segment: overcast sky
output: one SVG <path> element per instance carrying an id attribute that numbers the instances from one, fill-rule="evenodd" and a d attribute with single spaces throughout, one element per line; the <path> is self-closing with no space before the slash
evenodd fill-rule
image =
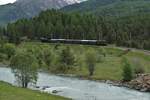
<path id="1" fill-rule="evenodd" d="M 17 0 L 0 0 L 0 5 L 7 4 L 8 3 L 12 3 L 16 1 Z"/>

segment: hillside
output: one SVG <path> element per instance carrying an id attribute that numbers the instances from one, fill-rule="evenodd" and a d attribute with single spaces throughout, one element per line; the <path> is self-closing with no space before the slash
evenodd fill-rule
<path id="1" fill-rule="evenodd" d="M 58 9 L 62 8 L 63 12 L 64 11 L 69 12 L 76 12 L 89 13 L 93 13 L 97 15 L 110 16 L 125 16 L 139 14 L 147 13 L 146 14 L 150 12 L 150 0 L 89 0 L 85 2 L 79 3 L 79 2 L 84 1 L 86 0 L 43 0 L 36 0 L 36 3 L 35 0 L 18 0 L 18 1 L 12 4 L 9 4 L 0 6 L 0 24 L 5 24 L 9 22 L 16 21 L 17 19 L 24 18 L 29 18 L 37 15 L 42 11 L 53 8 Z M 63 8 L 61 7 L 65 7 Z"/>
<path id="2" fill-rule="evenodd" d="M 148 13 L 150 12 L 150 0 L 89 0 L 89 1 L 78 4 L 76 4 L 69 6 L 64 7 L 62 10 L 69 12 L 82 12 L 82 13 L 84 12 L 93 13 L 97 15 L 112 16 L 122 16 L 135 14 Z"/>
<path id="3" fill-rule="evenodd" d="M 81 1 L 79 0 L 43 0 L 45 1 L 41 0 L 19 0 L 15 2 L 16 3 L 4 5 L 0 6 L 0 24 L 3 24 L 14 21 L 21 18 L 29 18 L 33 16 L 35 16 L 40 13 L 40 12 L 45 10 L 55 8 L 53 9 L 58 9 L 65 6 L 76 3 L 78 3 Z"/>
<path id="4" fill-rule="evenodd" d="M 118 46 L 132 47 L 137 48 L 150 50 L 150 44 L 149 46 L 150 41 L 150 27 L 150 15 L 148 14 L 144 14 L 137 16 L 136 15 L 132 16 L 128 16 L 120 18 L 114 19 L 110 18 L 99 17 L 88 14 L 84 14 L 84 15 L 77 13 L 72 13 L 70 14 L 55 10 L 47 10 L 47 11 L 40 13 L 39 16 L 35 17 L 34 18 L 29 20 L 25 19 L 19 20 L 17 22 L 9 24 L 7 27 L 7 34 L 9 41 L 15 43 L 19 43 L 21 42 L 21 38 L 26 37 L 32 40 L 36 39 L 40 39 L 42 37 L 60 39 L 80 39 L 95 40 L 100 39 L 105 40 L 110 44 L 115 44 Z M 3 29 L 2 28 L 0 33 L 5 35 L 3 31 Z"/>

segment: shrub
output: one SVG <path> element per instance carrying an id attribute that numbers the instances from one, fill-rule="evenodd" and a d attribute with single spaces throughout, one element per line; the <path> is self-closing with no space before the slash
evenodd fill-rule
<path id="1" fill-rule="evenodd" d="M 131 81 L 133 78 L 133 71 L 129 62 L 126 58 L 123 58 L 123 75 L 122 73 L 123 77 L 123 81 Z"/>
<path id="2" fill-rule="evenodd" d="M 59 65 L 58 64 L 57 70 L 64 73 L 69 70 L 72 69 L 73 69 L 73 67 L 75 63 L 75 58 L 69 47 L 64 47 L 66 48 L 62 49 L 59 55 L 58 61 Z"/>
<path id="3" fill-rule="evenodd" d="M 10 65 L 14 74 L 18 81 L 21 85 L 23 88 L 27 88 L 29 83 L 36 83 L 37 79 L 37 74 L 38 62 L 35 56 L 34 56 L 30 53 L 24 50 L 22 51 L 17 52 L 11 59 L 10 64 Z"/>
<path id="4" fill-rule="evenodd" d="M 0 62 L 2 62 L 7 59 L 7 55 L 5 54 L 0 53 Z"/>
<path id="5" fill-rule="evenodd" d="M 15 53 L 15 45 L 13 44 L 7 43 L 3 45 L 2 48 L 1 52 L 7 55 L 9 60 Z"/>
<path id="6" fill-rule="evenodd" d="M 99 48 L 101 49 L 98 49 L 96 56 L 97 62 L 104 62 L 105 59 L 104 58 L 106 57 L 106 53 L 104 48 Z"/>
<path id="7" fill-rule="evenodd" d="M 145 73 L 145 71 L 144 67 L 140 61 L 140 59 L 136 58 L 137 59 L 133 59 L 134 72 L 136 74 L 140 74 Z"/>
<path id="8" fill-rule="evenodd" d="M 89 72 L 89 76 L 92 76 L 94 73 L 95 69 L 95 65 L 97 61 L 95 52 L 90 50 L 90 51 L 87 52 L 85 56 L 85 62 L 87 66 Z"/>

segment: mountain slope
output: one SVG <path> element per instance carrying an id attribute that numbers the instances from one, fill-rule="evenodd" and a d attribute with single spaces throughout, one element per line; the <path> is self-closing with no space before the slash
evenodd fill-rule
<path id="1" fill-rule="evenodd" d="M 149 13 L 150 11 L 150 0 L 89 0 L 89 1 L 78 4 L 76 4 L 69 6 L 64 7 L 62 10 L 69 12 L 75 12 L 73 11 L 80 12 L 86 12 L 93 13 L 98 15 L 113 16 L 121 16 L 134 14 Z"/>
<path id="2" fill-rule="evenodd" d="M 53 9 L 58 9 L 68 5 L 81 2 L 80 0 L 19 0 L 15 2 L 16 3 L 4 5 L 0 6 L 0 24 L 9 22 L 14 21 L 20 18 L 29 18 L 38 14 L 42 11 L 48 9 L 55 8 Z"/>

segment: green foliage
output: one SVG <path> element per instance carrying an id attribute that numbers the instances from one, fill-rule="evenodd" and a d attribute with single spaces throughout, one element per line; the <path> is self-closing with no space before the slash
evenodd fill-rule
<path id="1" fill-rule="evenodd" d="M 51 66 L 52 58 L 53 56 L 51 52 L 52 48 L 51 50 L 51 46 L 45 45 L 41 44 L 43 45 L 39 44 L 38 46 L 35 44 L 26 45 L 26 43 L 23 43 L 21 44 L 19 49 L 24 49 L 33 55 L 38 61 L 39 66 L 40 68 L 44 68 L 47 69 L 48 67 L 48 70 Z"/>
<path id="2" fill-rule="evenodd" d="M 2 53 L 6 54 L 8 59 L 9 59 L 15 54 L 16 48 L 14 44 L 7 43 L 3 45 L 1 49 L 1 53 Z"/>
<path id="3" fill-rule="evenodd" d="M 145 73 L 145 71 L 144 67 L 141 62 L 140 59 L 136 58 L 134 58 L 132 62 L 134 67 L 134 73 L 137 74 L 141 74 Z"/>
<path id="4" fill-rule="evenodd" d="M 25 50 L 21 50 L 17 52 L 11 59 L 10 63 L 11 63 L 10 65 L 18 81 L 24 89 L 25 88 L 27 87 L 29 83 L 36 83 L 37 77 L 37 72 L 38 64 L 37 59 L 34 57 L 35 56 Z"/>
<path id="5" fill-rule="evenodd" d="M 15 22 L 7 25 L 7 34 L 10 42 L 16 43 L 17 44 L 21 42 L 21 38 L 26 37 L 30 40 L 39 40 L 41 37 L 61 39 L 75 39 L 100 40 L 98 39 L 105 40 L 111 44 L 117 44 L 115 45 L 120 46 L 133 47 L 143 49 L 150 49 L 149 46 L 150 41 L 149 37 L 150 37 L 148 33 L 150 32 L 150 14 L 134 15 L 119 17 L 115 17 L 109 18 L 101 16 L 98 17 L 94 15 L 90 14 L 86 14 L 72 13 L 70 14 L 55 10 L 48 10 L 44 12 L 39 13 L 41 14 L 40 15 L 32 19 L 22 19 Z"/>
<path id="6" fill-rule="evenodd" d="M 6 43 L 8 43 L 7 38 L 2 37 L 4 36 L 1 37 L 0 35 L 0 46 L 2 50 L 3 45 Z"/>
<path id="7" fill-rule="evenodd" d="M 97 61 L 98 62 L 104 62 L 106 56 L 106 52 L 104 48 L 101 48 L 97 50 L 97 55 L 96 53 Z"/>
<path id="8" fill-rule="evenodd" d="M 89 52 L 88 50 L 85 56 L 85 62 L 87 66 L 89 72 L 89 76 L 92 76 L 94 74 L 96 62 L 97 62 L 96 55 L 96 54 L 93 50 L 89 50 Z"/>
<path id="9" fill-rule="evenodd" d="M 75 74 L 73 75 L 88 77 L 90 73 L 89 72 L 89 67 L 87 66 L 94 66 L 95 67 L 91 67 L 93 74 L 92 78 L 96 80 L 121 80 L 123 77 L 123 70 L 122 66 L 124 65 L 124 60 L 122 64 L 122 57 L 118 56 L 119 55 L 125 51 L 121 48 L 118 48 L 110 46 L 104 47 L 94 46 L 78 45 L 74 45 L 54 44 L 35 42 L 25 42 L 15 47 L 17 48 L 16 49 L 16 53 L 25 51 L 26 54 L 26 52 L 35 58 L 38 65 L 38 69 L 48 71 L 46 72 L 58 73 Z M 143 67 L 145 71 L 145 73 L 149 73 L 150 71 L 150 56 L 146 54 L 148 53 L 143 53 L 143 51 L 135 50 L 134 50 L 123 56 L 127 57 L 131 64 L 133 64 L 129 66 L 133 69 L 132 72 L 134 72 L 137 65 L 139 65 Z M 5 63 L 9 64 L 9 60 L 7 59 L 7 55 L 3 53 L 0 53 L 0 60 L 6 61 L 5 62 Z M 65 64 L 73 58 L 74 59 L 70 62 L 74 61 L 75 63 L 67 65 Z M 139 58 L 134 63 L 133 58 Z M 104 58 L 103 52 L 103 50 L 106 55 Z M 141 65 L 137 63 L 140 61 Z M 69 47 L 69 50 L 66 48 Z M 64 60 L 64 58 L 66 59 L 68 60 Z"/>
<path id="10" fill-rule="evenodd" d="M 42 48 L 44 49 L 40 51 L 39 56 L 40 66 L 44 66 L 45 63 L 45 67 L 46 65 L 49 69 L 51 66 L 52 58 L 51 49 L 47 48 Z"/>
<path id="11" fill-rule="evenodd" d="M 129 62 L 126 58 L 123 58 L 123 81 L 131 81 L 133 78 L 133 70 L 130 63 Z"/>
<path id="12" fill-rule="evenodd" d="M 0 53 L 0 62 L 2 62 L 6 60 L 7 60 L 7 55 L 2 53 Z"/>
<path id="13" fill-rule="evenodd" d="M 98 15 L 109 16 L 113 17 L 111 16 L 125 16 L 144 13 L 144 14 L 149 12 L 150 11 L 149 7 L 150 5 L 150 1 L 148 0 L 88 0 L 87 2 L 79 3 L 81 4 L 76 4 L 64 7 L 62 10 L 68 12 L 76 12 L 85 13 L 89 12 L 87 13 L 92 13 Z"/>
<path id="14" fill-rule="evenodd" d="M 70 49 L 70 47 L 64 47 L 66 48 L 62 49 L 59 55 L 58 61 L 59 65 L 58 64 L 57 70 L 64 73 L 69 70 L 73 69 L 75 62 L 75 58 L 73 54 Z"/>

